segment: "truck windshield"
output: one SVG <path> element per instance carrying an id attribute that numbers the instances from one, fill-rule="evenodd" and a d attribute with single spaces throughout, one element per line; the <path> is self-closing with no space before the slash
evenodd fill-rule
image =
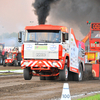
<path id="1" fill-rule="evenodd" d="M 46 31 L 42 30 L 41 31 L 37 30 L 39 31 L 35 30 L 26 30 L 25 35 L 25 42 L 34 42 L 45 43 L 43 42 L 52 43 L 60 43 L 61 41 L 61 31 L 57 30 L 44 30 Z"/>
<path id="2" fill-rule="evenodd" d="M 91 34 L 91 38 L 100 38 L 100 31 L 92 31 Z"/>

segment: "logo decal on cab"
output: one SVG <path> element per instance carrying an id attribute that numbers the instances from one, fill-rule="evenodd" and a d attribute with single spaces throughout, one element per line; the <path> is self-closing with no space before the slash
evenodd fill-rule
<path id="1" fill-rule="evenodd" d="M 57 46 L 55 45 L 51 45 L 50 48 L 50 50 L 55 51 L 57 48 Z"/>
<path id="2" fill-rule="evenodd" d="M 31 50 L 32 49 L 32 45 L 27 45 L 26 48 L 27 50 Z"/>

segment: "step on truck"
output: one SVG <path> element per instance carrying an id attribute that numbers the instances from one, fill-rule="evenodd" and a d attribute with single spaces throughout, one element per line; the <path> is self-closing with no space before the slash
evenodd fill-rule
<path id="1" fill-rule="evenodd" d="M 78 81 L 82 81 L 83 77 L 83 73 L 85 70 L 84 64 L 85 58 L 85 47 L 84 43 L 80 41 L 75 38 L 74 32 L 72 28 L 70 28 L 70 32 L 69 33 L 67 27 L 62 26 L 48 25 L 38 25 L 36 26 L 26 26 L 25 29 L 24 37 L 24 41 L 22 45 L 22 49 L 21 52 L 22 56 L 21 67 L 23 70 L 23 75 L 25 80 L 31 80 L 32 76 L 40 76 L 40 80 L 51 80 L 58 79 L 62 81 L 71 80 Z M 22 32 L 19 32 L 18 35 L 18 41 L 21 42 L 22 42 Z"/>

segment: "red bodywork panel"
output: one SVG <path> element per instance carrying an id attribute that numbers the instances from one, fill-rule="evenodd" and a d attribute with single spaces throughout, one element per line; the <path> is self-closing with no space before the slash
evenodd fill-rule
<path id="1" fill-rule="evenodd" d="M 93 77 L 99 77 L 99 64 L 92 64 L 92 71 Z"/>
<path id="2" fill-rule="evenodd" d="M 96 51 L 100 52 L 100 39 L 91 39 L 90 42 L 90 50 L 92 51 Z M 99 44 L 95 44 L 95 42 L 99 42 Z"/>
<path id="3" fill-rule="evenodd" d="M 96 51 L 100 52 L 100 38 L 91 38 L 91 34 L 93 34 L 91 32 L 94 31 L 100 31 L 100 23 L 91 23 L 90 30 L 90 35 L 89 41 L 90 45 L 89 43 L 90 47 L 91 52 L 92 51 Z M 95 42 L 98 42 L 96 45 Z"/>
<path id="4" fill-rule="evenodd" d="M 64 32 L 67 32 L 68 34 L 68 29 L 66 27 L 62 26 L 50 25 L 39 25 L 35 26 L 27 26 L 26 25 L 25 30 L 60 30 Z"/>
<path id="5" fill-rule="evenodd" d="M 21 56 L 23 60 L 24 58 L 24 44 L 22 44 L 21 49 Z"/>
<path id="6" fill-rule="evenodd" d="M 59 59 L 63 58 L 62 57 L 62 53 L 63 49 L 62 45 L 59 45 Z"/>

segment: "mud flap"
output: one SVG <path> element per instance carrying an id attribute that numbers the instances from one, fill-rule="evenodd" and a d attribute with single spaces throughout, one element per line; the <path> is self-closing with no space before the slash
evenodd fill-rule
<path id="1" fill-rule="evenodd" d="M 88 80 L 93 79 L 92 72 L 92 64 L 85 64 L 85 71 L 83 73 L 83 80 Z"/>

